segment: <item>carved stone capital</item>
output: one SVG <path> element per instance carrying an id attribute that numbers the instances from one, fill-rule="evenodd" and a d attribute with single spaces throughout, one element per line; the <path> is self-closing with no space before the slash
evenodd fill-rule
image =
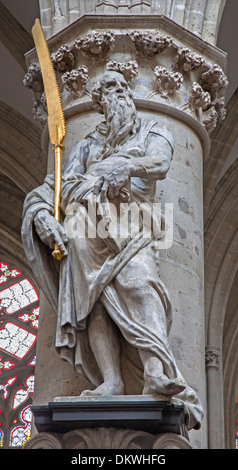
<path id="1" fill-rule="evenodd" d="M 133 25 L 124 18 L 123 27 L 119 16 L 116 20 L 112 15 L 112 21 L 107 18 L 101 19 L 102 23 L 96 25 L 93 18 L 87 19 L 87 27 L 90 33 L 77 37 L 83 20 L 79 20 L 79 24 L 67 31 L 67 44 L 64 40 L 64 35 L 56 42 L 52 42 L 51 55 L 54 66 L 56 70 L 59 87 L 62 94 L 62 101 L 64 109 L 79 104 L 89 97 L 95 83 L 105 70 L 114 70 L 122 74 L 130 85 L 133 79 L 133 97 L 169 106 L 190 115 L 194 119 L 210 134 L 216 126 L 217 122 L 225 117 L 224 94 L 228 82 L 221 66 L 216 64 L 220 61 L 218 51 L 207 51 L 202 42 L 198 45 L 199 40 L 193 41 L 189 38 L 183 41 L 182 33 L 178 25 L 171 27 L 165 19 L 160 19 L 160 32 L 157 25 L 152 18 L 145 23 L 149 30 L 143 29 L 141 18 L 134 18 Z M 24 79 L 24 84 L 32 90 L 34 102 L 34 116 L 43 123 L 46 118 L 46 110 L 42 96 L 43 86 L 40 68 L 34 55 L 31 60 L 29 70 Z M 90 20 L 95 27 L 90 27 Z M 107 28 L 110 23 L 110 29 Z"/>
<path id="2" fill-rule="evenodd" d="M 189 441 L 184 437 L 176 434 L 170 433 L 155 435 L 138 430 L 121 429 L 111 428 L 103 428 L 95 429 L 88 428 L 84 429 L 74 430 L 64 434 L 57 434 L 42 432 L 32 438 L 25 444 L 24 449 L 79 449 L 83 450 L 90 449 L 138 449 L 191 449 L 193 448 Z"/>
<path id="3" fill-rule="evenodd" d="M 207 369 L 212 368 L 216 370 L 220 369 L 219 368 L 221 356 L 219 348 L 208 346 L 206 349 L 205 355 L 206 365 Z"/>

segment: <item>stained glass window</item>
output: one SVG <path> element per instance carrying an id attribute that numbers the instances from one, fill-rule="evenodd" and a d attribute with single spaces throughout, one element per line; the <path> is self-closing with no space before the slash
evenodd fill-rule
<path id="1" fill-rule="evenodd" d="M 36 289 L 31 280 L 26 277 L 20 268 L 14 266 L 10 266 L 5 260 L 0 262 L 0 447 L 5 448 L 18 447 L 22 447 L 30 437 L 31 431 L 31 406 L 34 389 L 34 373 L 36 361 L 36 345 L 39 311 L 39 297 Z"/>

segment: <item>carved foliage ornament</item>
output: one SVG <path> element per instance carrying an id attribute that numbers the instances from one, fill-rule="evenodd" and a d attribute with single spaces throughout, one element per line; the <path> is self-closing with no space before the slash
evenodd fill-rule
<path id="1" fill-rule="evenodd" d="M 157 31 L 135 31 L 128 34 L 135 48 L 138 57 L 149 61 L 156 78 L 156 91 L 162 98 L 167 98 L 180 89 L 181 85 L 190 72 L 196 71 L 196 80 L 190 85 L 186 79 L 186 88 L 191 86 L 188 104 L 190 109 L 209 133 L 214 129 L 219 119 L 225 119 L 224 99 L 218 95 L 224 91 L 228 84 L 227 78 L 220 66 L 216 64 L 211 66 L 203 57 L 186 47 L 176 44 L 169 36 L 163 35 Z M 65 91 L 72 93 L 76 97 L 81 97 L 87 92 L 88 70 L 86 66 L 82 64 L 76 69 L 76 55 L 82 53 L 91 63 L 89 69 L 105 61 L 109 53 L 114 50 L 115 40 L 115 34 L 110 31 L 93 31 L 92 33 L 77 39 L 72 46 L 62 45 L 52 56 L 53 65 L 61 78 Z M 33 113 L 35 117 L 43 123 L 47 118 L 45 101 L 42 95 L 44 88 L 39 64 L 33 62 L 24 78 L 24 85 L 30 88 L 33 93 L 34 104 Z M 106 64 L 107 70 L 114 70 L 124 75 L 125 79 L 129 82 L 138 75 L 138 63 L 134 59 L 127 62 L 112 60 Z M 174 52 L 171 69 L 152 63 L 156 56 L 163 52 L 168 48 Z"/>
<path id="2" fill-rule="evenodd" d="M 38 93 L 42 93 L 44 89 L 43 81 L 41 71 L 40 65 L 36 63 L 32 63 L 29 67 L 28 71 L 24 77 L 23 82 L 24 86 L 28 87 L 29 88 L 34 92 Z"/>
<path id="3" fill-rule="evenodd" d="M 100 60 L 106 57 L 108 53 L 112 50 L 114 46 L 115 36 L 113 32 L 109 31 L 101 32 L 93 31 L 92 33 L 85 36 L 86 37 L 76 39 L 75 44 L 75 48 L 80 51 L 86 56 L 95 60 Z"/>
<path id="4" fill-rule="evenodd" d="M 186 47 L 178 47 L 174 46 L 177 48 L 177 51 L 174 58 L 175 65 L 175 69 L 178 69 L 185 72 L 189 72 L 197 69 L 205 64 L 205 59 L 200 56 Z"/>
<path id="5" fill-rule="evenodd" d="M 145 31 L 146 32 L 133 31 L 135 32 L 130 33 L 129 36 L 134 44 L 137 54 L 146 58 L 150 58 L 164 51 L 168 47 L 172 46 L 173 42 L 169 36 L 162 36 L 159 32 L 153 33 Z"/>
<path id="6" fill-rule="evenodd" d="M 183 77 L 181 73 L 167 70 L 165 67 L 160 66 L 156 66 L 154 70 L 157 82 L 157 88 L 162 97 L 166 97 L 170 94 L 172 94 L 177 90 L 179 89 L 183 81 Z"/>
<path id="7" fill-rule="evenodd" d="M 126 63 L 125 62 L 117 61 L 112 61 L 108 62 L 106 66 L 107 70 L 114 71 L 118 72 L 123 74 L 124 78 L 129 82 L 138 75 L 138 64 L 135 60 L 131 60 Z"/>
<path id="8" fill-rule="evenodd" d="M 52 54 L 51 58 L 54 66 L 56 70 L 58 70 L 62 72 L 65 72 L 71 70 L 75 65 L 75 57 L 72 51 L 68 46 L 69 45 L 62 45 L 56 52 Z"/>
<path id="9" fill-rule="evenodd" d="M 192 93 L 190 97 L 190 104 L 192 108 L 196 110 L 200 108 L 204 110 L 206 110 L 211 103 L 211 95 L 207 92 L 205 92 L 201 86 L 196 82 L 195 81 L 192 85 Z"/>
<path id="10" fill-rule="evenodd" d="M 205 72 L 201 74 L 200 83 L 204 90 L 208 91 L 211 94 L 212 98 L 216 97 L 216 94 L 223 90 L 227 87 L 228 83 L 228 82 L 227 78 L 222 69 L 219 65 L 215 64 Z"/>
<path id="11" fill-rule="evenodd" d="M 82 96 L 83 93 L 85 89 L 88 79 L 88 68 L 84 65 L 70 71 L 66 72 L 62 75 L 62 82 L 64 85 L 66 90 L 80 96 Z"/>

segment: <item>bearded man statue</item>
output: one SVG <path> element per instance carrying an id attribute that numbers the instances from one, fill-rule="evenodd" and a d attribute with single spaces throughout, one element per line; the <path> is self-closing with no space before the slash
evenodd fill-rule
<path id="1" fill-rule="evenodd" d="M 155 247 L 155 237 L 153 233 L 145 238 L 141 225 L 134 231 L 134 235 L 121 240 L 111 236 L 101 238 L 97 230 L 95 237 L 79 236 L 81 220 L 90 224 L 89 209 L 90 201 L 95 198 L 97 211 L 104 217 L 112 203 L 116 206 L 123 201 L 132 202 L 138 206 L 144 202 L 152 206 L 155 200 L 156 182 L 165 178 L 170 166 L 174 149 L 174 140 L 171 132 L 156 122 L 139 118 L 132 97 L 132 92 L 122 74 L 115 72 L 106 72 L 92 91 L 92 99 L 98 111 L 104 114 L 105 120 L 83 140 L 76 144 L 62 170 L 62 220 L 60 224 L 53 218 L 54 184 L 54 175 L 47 175 L 44 184 L 30 193 L 25 200 L 23 216 L 22 235 L 25 251 L 35 276 L 57 315 L 56 347 L 63 359 L 67 360 L 80 372 L 85 374 L 92 385 L 91 390 L 83 390 L 82 395 L 95 396 L 152 394 L 162 399 L 166 396 L 175 404 L 184 404 L 188 420 L 188 429 L 200 427 L 203 411 L 196 393 L 186 382 L 182 376 L 175 361 L 168 339 L 172 319 L 169 295 L 159 276 L 158 267 L 158 251 Z M 69 207 L 77 208 L 78 232 L 69 233 Z M 60 263 L 53 259 L 50 251 L 56 241 L 65 257 Z"/>

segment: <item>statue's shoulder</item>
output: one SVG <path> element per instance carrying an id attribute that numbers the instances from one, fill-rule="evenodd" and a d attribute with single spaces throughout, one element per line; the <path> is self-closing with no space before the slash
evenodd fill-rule
<path id="1" fill-rule="evenodd" d="M 158 135 L 163 137 L 168 141 L 174 151 L 175 142 L 174 141 L 174 137 L 171 131 L 165 126 L 160 124 L 155 120 L 141 119 L 141 129 L 147 130 L 147 132 Z"/>

